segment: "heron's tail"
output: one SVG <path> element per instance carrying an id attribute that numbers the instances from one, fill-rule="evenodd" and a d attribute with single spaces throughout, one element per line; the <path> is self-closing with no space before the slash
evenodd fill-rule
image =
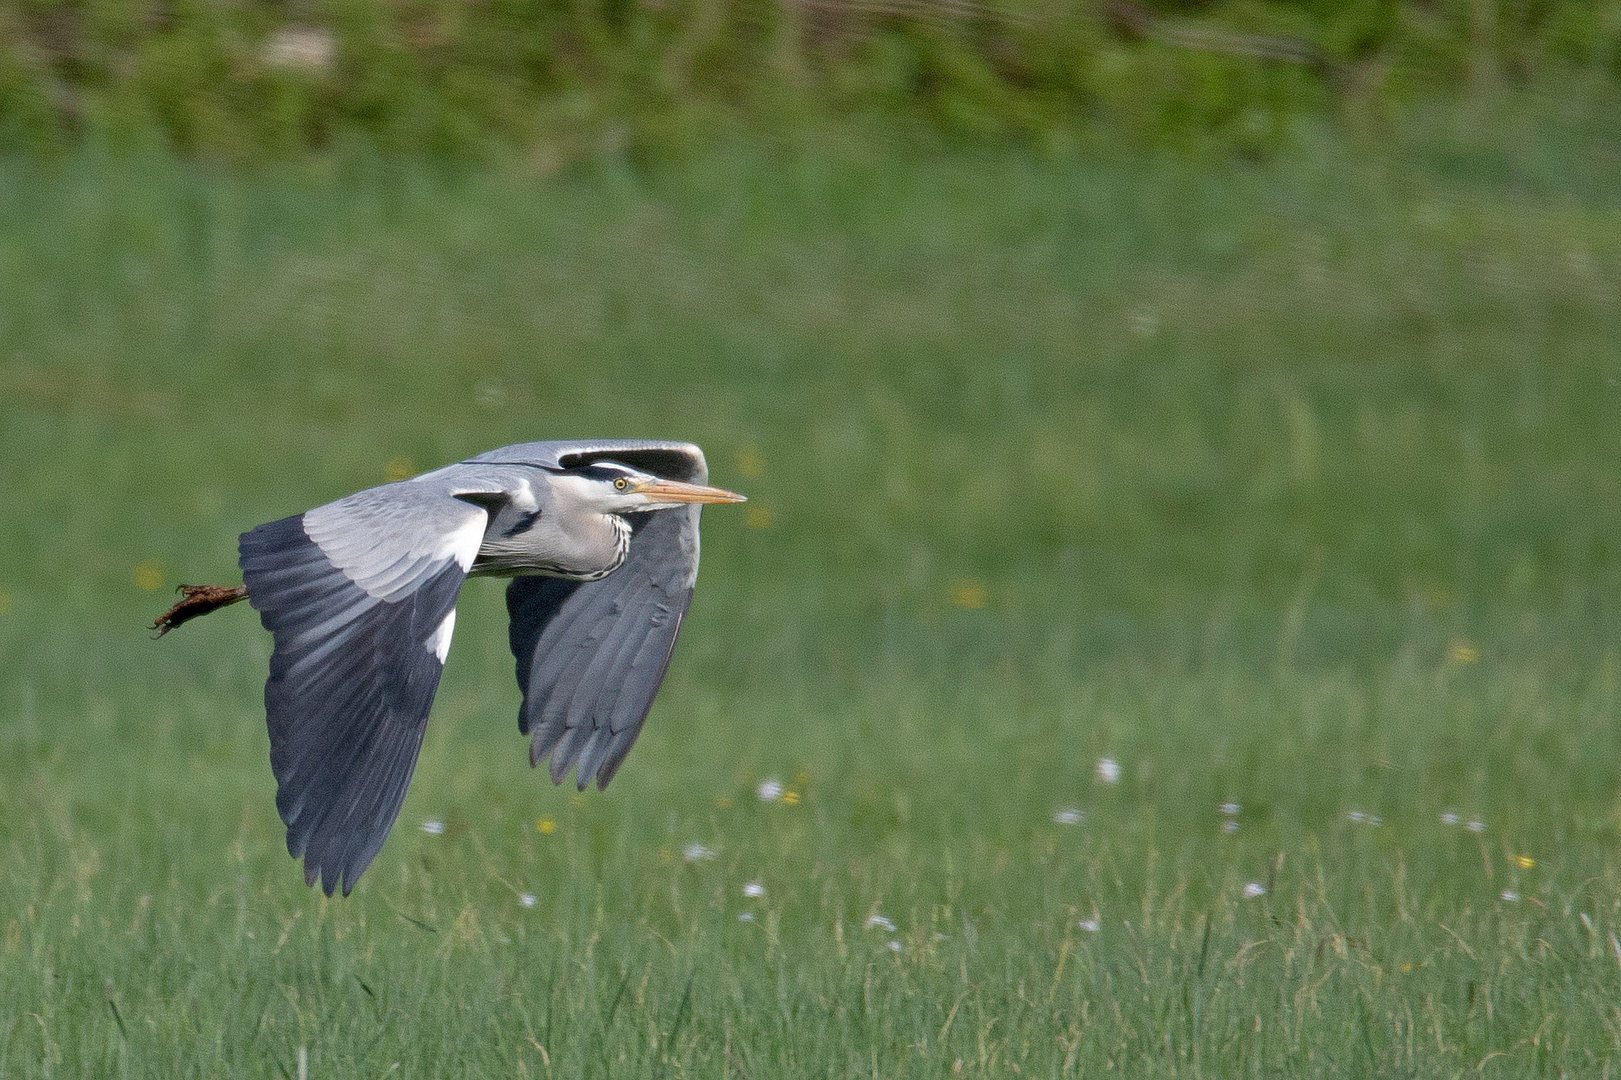
<path id="1" fill-rule="evenodd" d="M 211 585 L 182 585 L 177 588 L 183 598 L 155 620 L 150 629 L 154 630 L 154 638 L 160 637 L 187 621 L 248 598 L 249 594 L 246 586 L 227 587 Z"/>

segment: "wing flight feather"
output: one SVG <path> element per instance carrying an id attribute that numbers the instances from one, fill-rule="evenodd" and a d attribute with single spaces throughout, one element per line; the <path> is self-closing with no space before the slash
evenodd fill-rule
<path id="1" fill-rule="evenodd" d="M 581 791 L 593 780 L 605 789 L 638 735 L 664 676 L 698 570 L 698 506 L 631 516 L 633 532 L 625 562 L 606 578 L 588 583 L 537 577 L 517 577 L 507 589 L 511 645 L 524 698 L 519 717 L 520 730 L 531 736 L 530 759 L 535 766 L 550 756 L 550 777 L 560 784 L 572 767 Z M 551 456 L 552 461 L 571 464 L 610 459 L 672 479 L 702 484 L 708 478 L 701 452 L 689 444 L 605 443 L 597 444 L 526 444 L 501 453 Z"/>
<path id="2" fill-rule="evenodd" d="M 420 748 L 448 645 L 456 599 L 476 551 L 487 511 L 431 486 L 408 482 L 365 491 L 309 512 L 260 526 L 241 537 L 239 560 L 251 602 L 275 640 L 265 698 L 278 810 L 287 827 L 288 852 L 304 859 L 306 882 L 347 894 L 381 848 L 399 812 Z"/>

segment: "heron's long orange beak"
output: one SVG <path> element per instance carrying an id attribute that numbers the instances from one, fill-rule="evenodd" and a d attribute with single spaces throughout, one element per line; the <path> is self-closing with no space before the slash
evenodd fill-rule
<path id="1" fill-rule="evenodd" d="M 699 503 L 738 503 L 746 501 L 746 496 L 719 488 L 660 479 L 645 484 L 638 489 L 639 493 L 674 502 Z"/>

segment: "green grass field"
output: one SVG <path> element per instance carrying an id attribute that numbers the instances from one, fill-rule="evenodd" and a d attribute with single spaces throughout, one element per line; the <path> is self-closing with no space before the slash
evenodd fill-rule
<path id="1" fill-rule="evenodd" d="M 539 180 L 346 158 L 247 176 L 158 161 L 0 165 L 0 1077 L 295 1077 L 440 1077 L 1609 1076 L 1621 1049 L 1621 113 L 1568 115 L 1546 106 L 1414 115 L 1374 144 L 1321 133 L 1265 165 L 1132 156 L 1060 161 L 863 136 L 765 148 L 738 141 L 649 172 L 612 164 Z M 472 581 L 416 777 L 394 835 L 347 901 L 310 891 L 282 845 L 260 700 L 270 640 L 242 607 L 151 642 L 143 629 L 180 581 L 234 583 L 237 533 L 368 485 L 515 440 L 593 435 L 689 438 L 707 448 L 715 481 L 752 498 L 706 514 L 701 584 L 668 680 L 640 743 L 609 791 L 578 797 L 527 768 L 499 583 Z"/>

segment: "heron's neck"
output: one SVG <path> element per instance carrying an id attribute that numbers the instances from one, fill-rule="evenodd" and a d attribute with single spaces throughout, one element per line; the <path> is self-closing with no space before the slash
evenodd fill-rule
<path id="1" fill-rule="evenodd" d="M 601 520 L 608 526 L 609 534 L 606 538 L 606 547 L 593 546 L 590 568 L 570 573 L 559 573 L 555 575 L 586 581 L 599 580 L 620 567 L 627 558 L 632 529 L 628 521 L 622 515 L 601 515 Z M 598 563 L 605 555 L 606 563 Z"/>
<path id="2" fill-rule="evenodd" d="M 632 530 L 629 522 L 619 515 L 592 513 L 554 515 L 543 507 L 539 513 L 499 514 L 487 530 L 474 567 L 474 573 L 501 576 L 534 574 L 586 581 L 600 580 L 618 568 L 627 557 Z"/>

